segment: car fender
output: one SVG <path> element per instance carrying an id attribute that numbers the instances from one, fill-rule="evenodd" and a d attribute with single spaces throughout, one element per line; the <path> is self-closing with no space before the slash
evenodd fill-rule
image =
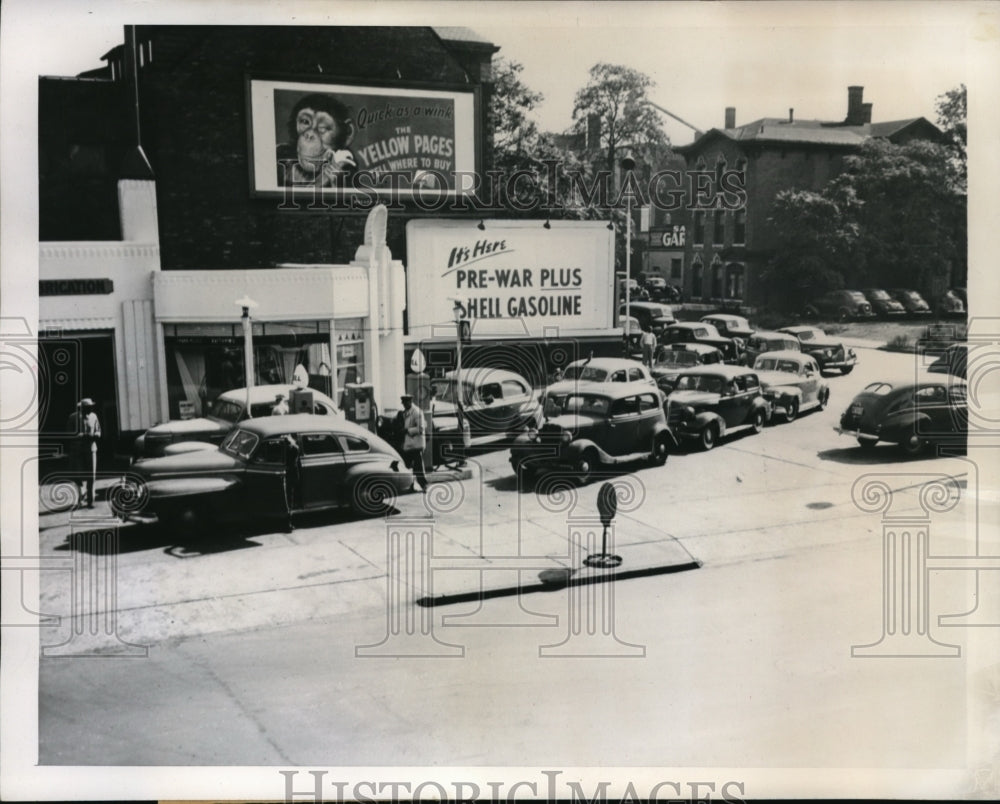
<path id="1" fill-rule="evenodd" d="M 788 402 L 795 401 L 801 403 L 802 396 L 802 392 L 801 388 L 794 386 L 781 386 L 770 389 L 773 395 L 774 395 L 779 406 L 785 407 Z"/>
<path id="2" fill-rule="evenodd" d="M 726 425 L 724 419 L 716 413 L 712 412 L 703 412 L 696 414 L 694 420 L 697 430 L 699 431 L 709 424 L 714 423 L 718 425 L 720 437 L 725 435 L 726 429 Z"/>
<path id="3" fill-rule="evenodd" d="M 879 434 L 882 439 L 888 441 L 896 441 L 907 437 L 915 428 L 919 432 L 924 424 L 930 421 L 930 417 L 925 413 L 915 410 L 903 412 L 899 417 L 895 417 L 889 426 L 883 426 Z"/>
<path id="4" fill-rule="evenodd" d="M 654 431 L 654 436 L 658 436 L 662 433 L 666 434 L 672 446 L 676 448 L 679 444 L 677 437 L 665 423 L 658 423 Z"/>
<path id="5" fill-rule="evenodd" d="M 566 454 L 574 459 L 580 456 L 588 449 L 596 450 L 602 461 L 606 462 L 609 457 L 605 451 L 593 441 L 589 439 L 578 439 L 571 442 L 566 449 Z"/>

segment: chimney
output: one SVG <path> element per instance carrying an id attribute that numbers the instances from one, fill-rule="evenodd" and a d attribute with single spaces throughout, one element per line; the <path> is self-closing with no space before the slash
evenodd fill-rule
<path id="1" fill-rule="evenodd" d="M 587 120 L 586 141 L 585 145 L 587 149 L 596 149 L 600 147 L 601 125 L 601 117 L 597 114 L 593 113 L 588 115 Z"/>
<path id="2" fill-rule="evenodd" d="M 732 129 L 736 127 L 735 122 L 735 117 L 736 111 L 735 107 L 725 107 L 725 129 Z"/>
<path id="3" fill-rule="evenodd" d="M 845 121 L 847 125 L 861 125 L 863 122 L 863 86 L 848 86 L 848 104 L 847 117 Z"/>
<path id="4" fill-rule="evenodd" d="M 789 107 L 789 116 L 788 121 L 790 124 L 794 122 L 794 108 Z"/>
<path id="5" fill-rule="evenodd" d="M 872 117 L 872 103 L 868 102 L 862 104 L 862 123 L 866 124 L 870 124 Z"/>

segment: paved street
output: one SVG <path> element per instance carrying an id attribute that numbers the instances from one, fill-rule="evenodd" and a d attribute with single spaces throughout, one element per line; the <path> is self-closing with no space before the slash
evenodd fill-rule
<path id="1" fill-rule="evenodd" d="M 866 454 L 832 429 L 853 394 L 871 380 L 908 370 L 913 357 L 864 349 L 854 374 L 831 377 L 831 406 L 753 435 L 730 438 L 708 453 L 684 450 L 660 468 L 638 467 L 615 476 L 635 495 L 614 518 L 613 541 L 625 569 L 643 564 L 680 571 L 570 588 L 539 584 L 539 574 L 579 571 L 578 534 L 601 534 L 593 523 L 599 480 L 571 495 L 519 490 L 503 450 L 473 460 L 471 479 L 400 498 L 388 518 L 361 520 L 338 514 L 304 518 L 290 535 L 265 521 L 197 543 L 150 525 L 122 526 L 116 579 L 119 640 L 148 648 L 145 658 L 42 657 L 40 676 L 40 761 L 44 764 L 155 765 L 530 765 L 964 768 L 975 745 L 967 684 L 978 654 L 968 646 L 970 629 L 937 627 L 937 615 L 968 611 L 974 604 L 970 573 L 930 570 L 931 634 L 965 650 L 955 659 L 852 657 L 851 646 L 877 642 L 882 632 L 881 517 L 852 502 L 852 486 L 865 473 L 889 473 L 899 512 L 919 513 L 919 473 L 949 474 L 966 493 L 957 507 L 930 520 L 932 553 L 973 554 L 976 522 L 996 521 L 997 502 L 976 471 L 978 456 L 905 459 L 889 444 Z M 60 509 L 41 515 L 42 555 L 70 555 L 68 533 L 89 527 Z M 43 576 L 42 609 L 55 615 L 70 612 L 71 591 L 64 571 Z M 431 607 L 414 603 L 426 595 L 476 593 L 481 586 L 494 591 L 524 586 L 548 589 Z M 395 545 L 418 546 L 423 532 L 434 546 L 401 567 Z M 69 641 L 72 621 L 42 631 L 43 646 Z M 996 532 L 983 530 L 979 550 L 997 554 Z M 386 640 L 393 628 L 410 641 Z"/>

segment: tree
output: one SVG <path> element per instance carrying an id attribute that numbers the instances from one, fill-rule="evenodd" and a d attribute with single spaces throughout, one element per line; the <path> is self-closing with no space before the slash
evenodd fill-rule
<path id="1" fill-rule="evenodd" d="M 849 262 L 859 233 L 849 211 L 850 199 L 843 198 L 844 206 L 821 193 L 785 189 L 776 195 L 770 219 L 778 234 L 780 247 L 762 272 L 762 278 L 769 290 L 769 303 L 781 309 L 797 309 L 809 300 L 827 291 L 844 287 L 843 266 Z"/>
<path id="2" fill-rule="evenodd" d="M 539 136 L 538 127 L 529 115 L 544 100 L 544 96 L 526 86 L 521 79 L 523 65 L 518 62 L 500 58 L 494 65 L 494 83 L 491 109 L 493 126 L 494 157 L 504 161 L 534 152 Z"/>
<path id="3" fill-rule="evenodd" d="M 598 63 L 591 68 L 589 83 L 577 92 L 573 109 L 574 131 L 580 135 L 587 135 L 592 118 L 600 123 L 599 144 L 589 144 L 601 161 L 601 167 L 613 173 L 622 149 L 627 147 L 635 152 L 649 151 L 658 147 L 669 148 L 669 139 L 663 129 L 657 112 L 646 103 L 648 90 L 656 85 L 647 75 L 626 66 Z"/>
<path id="4" fill-rule="evenodd" d="M 952 168 L 956 189 L 964 192 L 967 185 L 967 90 L 965 84 L 940 95 L 936 100 L 937 122 L 948 138 L 952 156 Z"/>
<path id="5" fill-rule="evenodd" d="M 863 144 L 859 152 L 845 159 L 845 171 L 830 182 L 820 193 L 784 191 L 776 199 L 771 218 L 779 245 L 765 273 L 773 297 L 794 307 L 825 290 L 840 287 L 910 287 L 937 297 L 952 281 L 964 262 L 964 243 L 959 223 L 964 217 L 964 195 L 955 192 L 946 179 L 951 154 L 946 146 L 920 140 L 898 145 L 874 137 Z"/>

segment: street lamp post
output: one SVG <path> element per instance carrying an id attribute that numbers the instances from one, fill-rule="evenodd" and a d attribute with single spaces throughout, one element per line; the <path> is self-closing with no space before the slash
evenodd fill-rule
<path id="1" fill-rule="evenodd" d="M 468 324 L 465 320 L 464 311 L 461 302 L 457 299 L 453 299 L 453 316 L 456 326 L 456 362 L 455 401 L 459 428 L 463 443 L 463 447 L 468 448 L 471 442 L 471 433 L 464 415 L 463 400 L 462 363 L 463 324 Z M 464 463 L 463 459 L 460 463 Z"/>
<path id="2" fill-rule="evenodd" d="M 257 302 L 245 295 L 240 299 L 236 300 L 234 304 L 242 309 L 241 319 L 244 343 L 244 357 L 246 400 L 246 416 L 250 416 L 250 390 L 254 383 L 255 374 L 250 311 L 258 306 Z"/>
<path id="3" fill-rule="evenodd" d="M 631 257 L 631 226 L 632 222 L 631 213 L 631 193 L 628 194 L 627 201 L 626 240 L 625 246 L 626 256 L 625 299 L 626 317 L 631 314 L 630 304 L 631 298 L 631 292 L 630 288 L 631 278 L 630 255 Z M 629 156 L 625 156 L 621 162 L 621 166 L 623 173 L 623 177 L 628 175 L 635 167 L 635 161 Z M 628 353 L 628 336 L 626 333 L 626 353 Z"/>

